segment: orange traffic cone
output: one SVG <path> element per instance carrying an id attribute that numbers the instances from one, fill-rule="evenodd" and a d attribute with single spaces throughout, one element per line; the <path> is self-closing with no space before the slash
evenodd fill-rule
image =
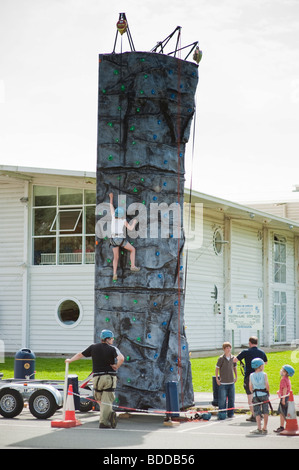
<path id="1" fill-rule="evenodd" d="M 64 419 L 62 420 L 55 420 L 51 422 L 51 427 L 66 428 L 68 428 L 78 426 L 82 424 L 79 420 L 76 419 L 75 412 L 73 393 L 73 388 L 71 384 L 69 386 L 67 398 L 66 403 Z"/>
<path id="2" fill-rule="evenodd" d="M 289 399 L 288 404 L 288 409 L 286 419 L 286 428 L 280 433 L 278 434 L 282 435 L 286 435 L 291 436 L 299 435 L 299 431 L 298 426 L 296 415 L 295 405 L 292 391 L 290 391 Z"/>

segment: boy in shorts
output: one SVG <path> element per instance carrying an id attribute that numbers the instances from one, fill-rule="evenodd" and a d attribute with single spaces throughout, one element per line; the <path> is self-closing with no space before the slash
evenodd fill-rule
<path id="1" fill-rule="evenodd" d="M 250 433 L 257 434 L 267 434 L 267 428 L 269 413 L 269 386 L 267 374 L 263 372 L 264 368 L 264 361 L 260 358 L 254 358 L 251 363 L 251 367 L 256 371 L 250 374 L 249 382 L 249 386 L 250 390 L 253 395 L 252 402 L 255 416 L 258 428 Z M 264 424 L 263 429 L 261 425 L 262 414 L 264 415 Z"/>
<path id="2" fill-rule="evenodd" d="M 289 399 L 288 395 L 290 394 L 291 388 L 291 383 L 289 377 L 292 377 L 294 375 L 295 371 L 293 367 L 289 365 L 284 365 L 280 371 L 281 378 L 279 391 L 277 392 L 280 398 L 280 404 L 279 402 L 278 412 L 280 416 L 280 427 L 273 431 L 279 433 L 284 431 L 284 425 L 286 421 L 286 418 L 288 410 L 288 403 Z"/>

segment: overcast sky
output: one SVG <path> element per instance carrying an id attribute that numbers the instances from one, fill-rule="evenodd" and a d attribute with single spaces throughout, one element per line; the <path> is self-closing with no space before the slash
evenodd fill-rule
<path id="1" fill-rule="evenodd" d="M 36 167 L 96 171 L 98 53 L 112 53 L 119 13 L 126 12 L 136 51 L 150 51 L 157 42 L 167 37 L 178 25 L 182 27 L 182 47 L 197 40 L 204 55 L 199 66 L 199 82 L 196 97 L 195 144 L 192 172 L 192 186 L 195 190 L 234 201 L 279 200 L 299 199 L 299 194 L 292 191 L 299 181 L 299 0 L 154 0 L 142 2 L 135 0 L 112 1 L 94 0 L 0 0 L 0 164 Z M 192 140 L 186 153 L 186 187 L 191 185 Z M 127 37 L 123 36 L 123 50 L 129 50 Z M 116 51 L 120 53 L 120 36 Z"/>

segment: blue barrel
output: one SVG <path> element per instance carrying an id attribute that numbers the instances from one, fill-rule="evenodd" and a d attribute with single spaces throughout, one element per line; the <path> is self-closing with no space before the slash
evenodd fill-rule
<path id="1" fill-rule="evenodd" d="M 26 380 L 35 378 L 35 354 L 31 350 L 27 348 L 23 348 L 18 351 L 15 356 L 14 367 L 14 378 L 17 379 L 26 379 Z"/>
<path id="2" fill-rule="evenodd" d="M 179 412 L 179 405 L 178 388 L 178 384 L 176 381 L 166 382 L 166 411 L 169 412 L 175 411 Z M 179 417 L 179 413 L 167 413 L 167 417 Z"/>
<path id="3" fill-rule="evenodd" d="M 67 389 L 71 383 L 73 390 L 74 407 L 76 411 L 80 411 L 80 404 L 79 387 L 78 376 L 76 375 L 68 375 Z"/>

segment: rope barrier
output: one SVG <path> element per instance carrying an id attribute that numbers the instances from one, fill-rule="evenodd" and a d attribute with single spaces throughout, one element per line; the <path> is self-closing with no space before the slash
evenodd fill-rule
<path id="1" fill-rule="evenodd" d="M 85 400 L 88 400 L 94 403 L 113 406 L 113 408 L 117 408 L 121 411 L 123 410 L 141 413 L 152 414 L 158 414 L 165 415 L 178 414 L 188 419 L 188 415 L 197 414 L 199 410 L 176 411 L 159 410 L 149 409 L 149 410 L 123 406 L 109 403 L 101 402 L 103 401 L 98 401 L 89 397 L 84 397 Z M 241 410 L 245 407 L 231 407 L 233 408 L 215 409 L 211 410 L 211 409 L 207 410 L 208 412 L 213 413 L 228 412 L 226 411 Z M 252 403 L 251 407 L 252 406 L 258 406 L 275 401 L 279 400 L 283 398 L 289 397 L 289 394 L 283 396 L 267 400 L 263 402 L 257 403 Z M 74 396 L 79 396 L 81 395 L 74 392 L 73 393 Z M 295 404 L 295 406 L 299 407 L 299 404 Z"/>

